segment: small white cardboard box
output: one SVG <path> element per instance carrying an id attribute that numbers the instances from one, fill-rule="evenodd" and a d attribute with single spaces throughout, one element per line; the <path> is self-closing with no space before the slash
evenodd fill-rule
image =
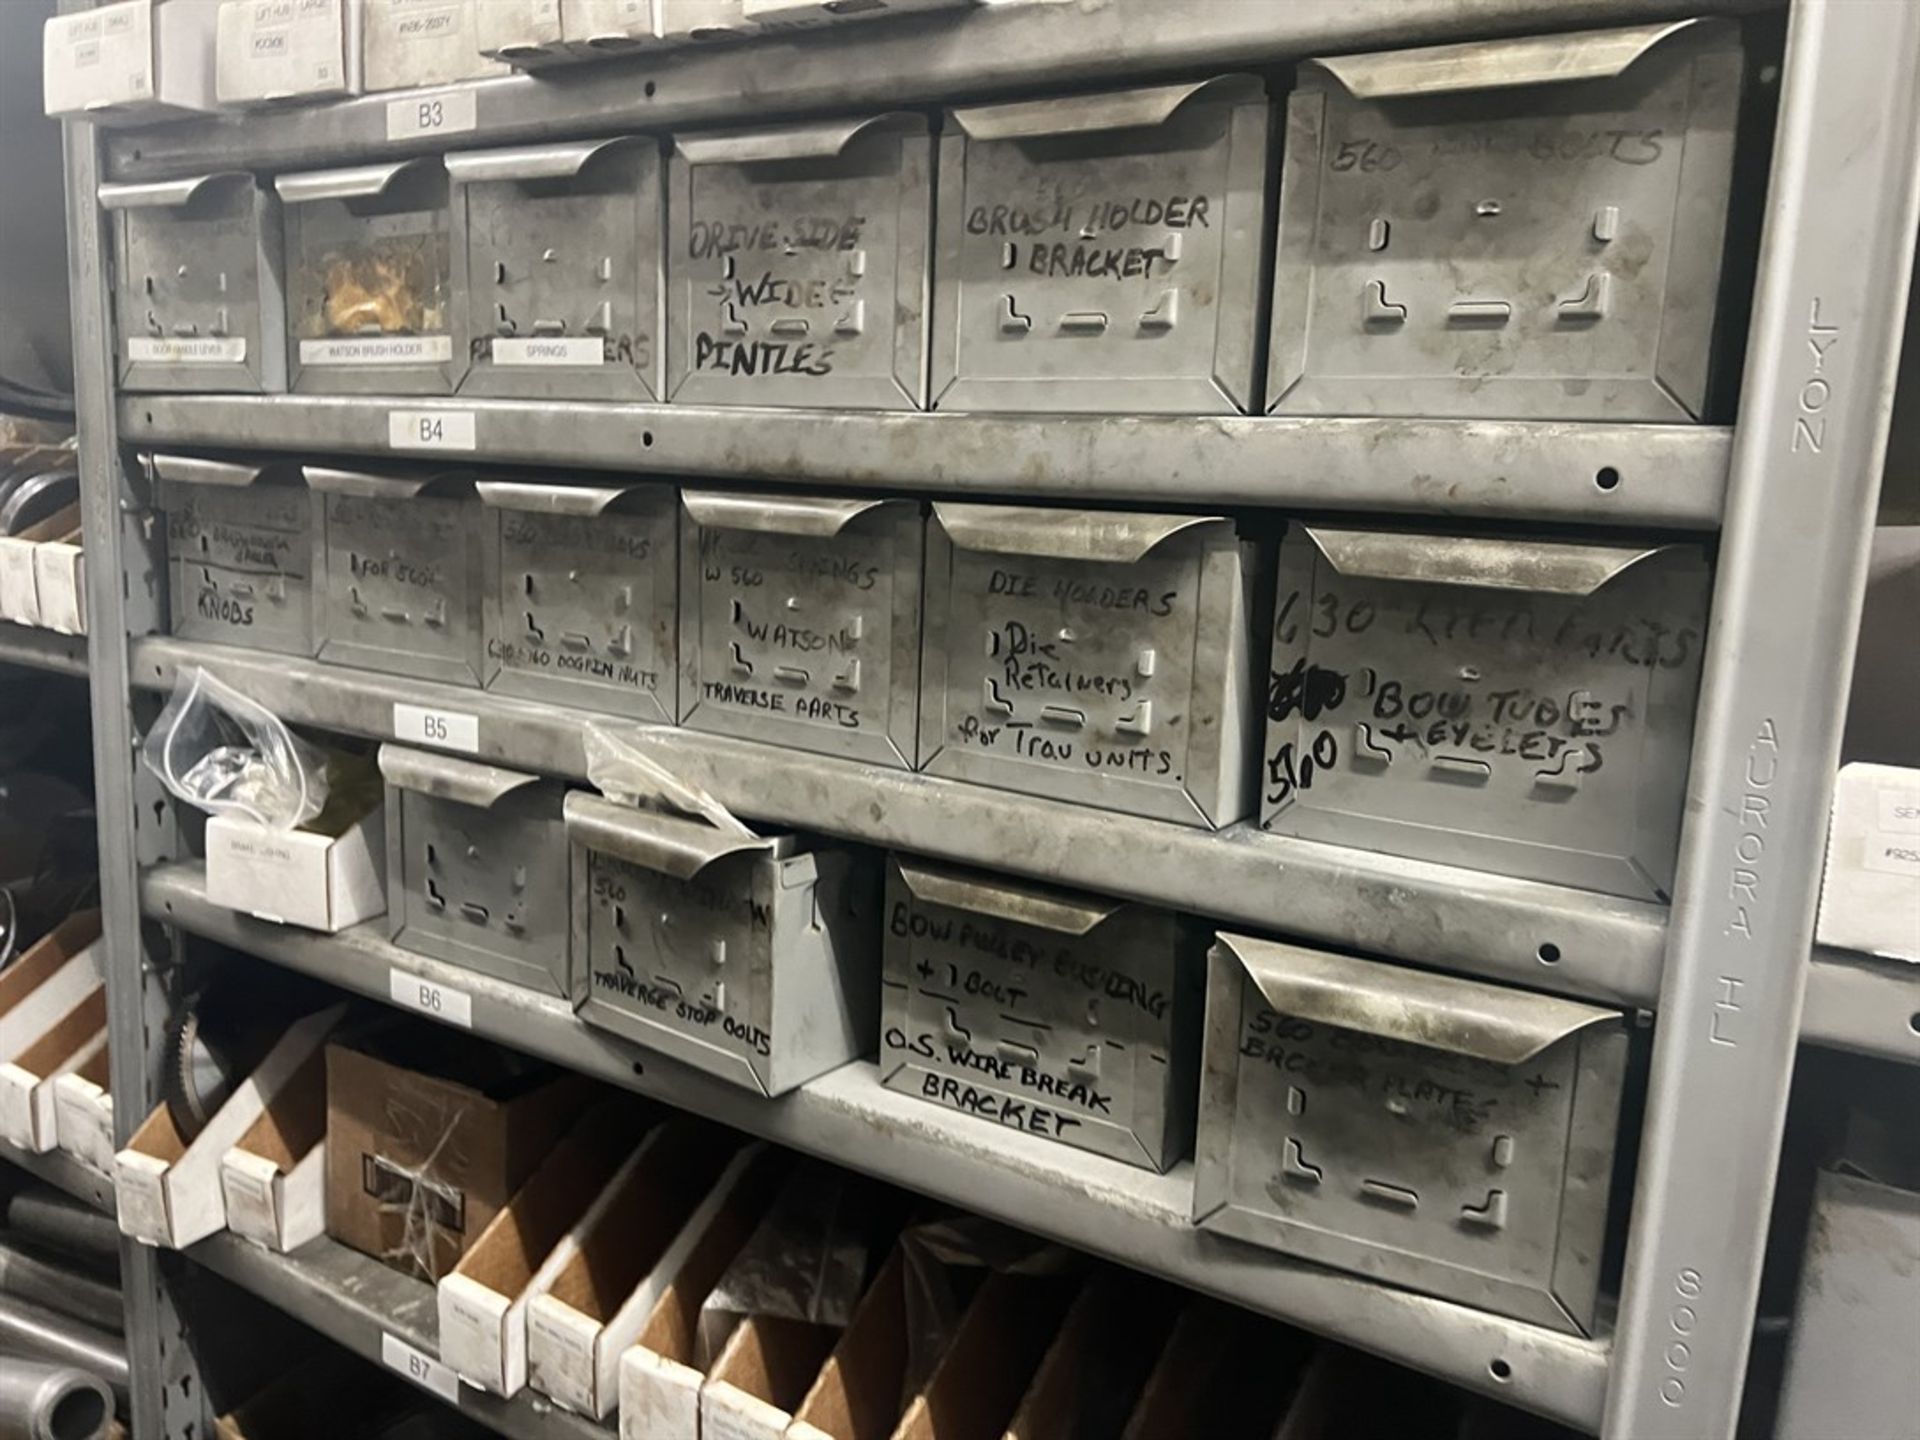
<path id="1" fill-rule="evenodd" d="M 1855 762 L 1841 767 L 1835 786 L 1826 867 L 1816 934 L 1817 943 L 1920 964 L 1920 769 Z"/>
<path id="2" fill-rule="evenodd" d="M 611 1186 L 592 1223 L 580 1227 L 580 1250 L 527 1309 L 528 1382 L 561 1406 L 599 1420 L 615 1409 L 620 1359 L 751 1162 L 752 1146 L 735 1151 L 735 1137 L 690 1119 L 674 1119 L 653 1130 Z"/>
<path id="3" fill-rule="evenodd" d="M 536 1295 L 543 1294 L 579 1252 L 583 1234 L 592 1228 L 617 1191 L 614 1182 L 631 1160 L 651 1121 L 650 1112 L 626 1102 L 615 1102 L 591 1111 L 546 1159 L 472 1244 L 457 1266 L 437 1283 L 440 1358 L 467 1382 L 509 1398 L 525 1386 L 527 1370 L 526 1309 Z"/>
<path id="4" fill-rule="evenodd" d="M 180 1136 L 165 1105 L 156 1108 L 115 1158 L 113 1170 L 121 1231 L 145 1244 L 182 1249 L 227 1226 L 220 1161 L 324 1042 L 347 1008 L 343 1003 L 309 1015 L 293 1024 L 190 1144 Z"/>
<path id="5" fill-rule="evenodd" d="M 755 1315 L 747 1317 L 732 1333 L 700 1393 L 700 1434 L 710 1440 L 783 1440 L 804 1398 L 816 1382 L 835 1344 L 836 1332 L 828 1327 L 789 1319 Z"/>
<path id="6" fill-rule="evenodd" d="M 37 522 L 14 536 L 0 537 L 0 619 L 35 627 L 43 625 L 38 574 L 37 555 L 44 542 L 78 533 L 79 513 L 76 503 Z"/>
<path id="7" fill-rule="evenodd" d="M 39 626 L 73 636 L 86 631 L 84 555 L 78 529 L 57 539 L 48 539 L 33 547 L 33 564 L 39 611 Z"/>
<path id="8" fill-rule="evenodd" d="M 70 1072 L 53 1080 L 57 1148 L 103 1174 L 111 1174 L 114 1154 L 113 1109 L 110 1088 L 110 1055 L 105 1045 Z"/>
<path id="9" fill-rule="evenodd" d="M 97 910 L 71 916 L 0 972 L 0 1065 L 15 1060 L 103 982 L 98 966 L 103 953 L 99 944 L 100 924 Z"/>
<path id="10" fill-rule="evenodd" d="M 325 1188 L 326 1078 L 324 1050 L 317 1047 L 220 1162 L 220 1182 L 229 1230 L 276 1252 L 292 1251 L 323 1233 L 325 1224 Z"/>
<path id="11" fill-rule="evenodd" d="M 479 7 L 490 0 L 363 0 L 362 42 L 363 54 L 362 83 L 368 93 L 446 84 L 508 72 L 508 67 L 480 53 L 477 19 Z"/>
<path id="12" fill-rule="evenodd" d="M 85 118 L 101 124 L 131 123 L 215 110 L 215 40 L 218 0 L 119 0 L 115 3 L 47 19 L 43 35 L 43 105 L 47 116 Z"/>
<path id="13" fill-rule="evenodd" d="M 362 0 L 223 0 L 219 11 L 216 51 L 216 92 L 221 105 L 249 106 L 350 96 L 361 92 Z"/>
<path id="14" fill-rule="evenodd" d="M 11 1060 L 0 1064 L 0 1137 L 30 1153 L 44 1153 L 55 1148 L 56 1125 L 54 1081 L 106 1048 L 105 988 L 95 984 L 88 995 L 59 1018 L 43 1034 Z"/>
<path id="15" fill-rule="evenodd" d="M 230 815 L 215 815 L 205 826 L 207 900 L 268 920 L 331 933 L 386 912 L 384 807 L 380 805 L 336 836 L 307 830 L 279 831 Z"/>

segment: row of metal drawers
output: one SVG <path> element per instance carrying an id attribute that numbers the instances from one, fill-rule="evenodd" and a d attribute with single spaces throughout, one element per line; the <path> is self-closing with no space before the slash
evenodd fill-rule
<path id="1" fill-rule="evenodd" d="M 1138 1166 L 1159 1170 L 1195 1153 L 1195 1222 L 1249 1241 L 1568 1330 L 1590 1327 L 1601 1269 L 1630 1023 L 1621 1012 L 1253 937 L 1212 934 L 1188 916 L 894 856 L 882 877 L 871 853 L 796 836 L 739 834 L 472 761 L 384 745 L 390 919 L 395 943 L 430 957 L 570 998 L 587 1021 L 761 1094 L 777 1095 L 878 1048 L 884 1084 L 943 1106 Z"/>
<path id="2" fill-rule="evenodd" d="M 1691 421 L 1719 417 L 1715 393 L 1734 305 L 1720 299 L 1745 52 L 1730 22 L 1686 21 L 1614 31 L 1342 58 L 1304 65 L 1286 102 L 1283 144 L 1263 79 L 1252 75 L 946 111 L 937 137 L 921 111 L 673 137 L 594 139 L 257 178 L 244 172 L 101 188 L 101 202 L 116 212 L 121 382 L 127 389 L 494 396 L 699 404 L 984 411 L 1421 415 Z"/>
<path id="3" fill-rule="evenodd" d="M 1279 544 L 1226 517 L 867 499 L 681 491 L 658 485 L 565 485 L 447 475 L 284 468 L 158 454 L 149 459 L 167 515 L 174 633 L 780 745 L 1188 825 L 1222 827 L 1252 815 L 1276 832 L 1650 899 L 1664 899 L 1674 857 L 1710 583 L 1700 545 L 1467 537 L 1272 521 Z"/>

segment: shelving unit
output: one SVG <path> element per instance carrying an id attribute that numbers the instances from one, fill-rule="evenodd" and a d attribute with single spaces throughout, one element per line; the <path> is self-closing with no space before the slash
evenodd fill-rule
<path id="1" fill-rule="evenodd" d="M 452 400 L 116 395 L 113 379 L 106 229 L 94 198 L 99 182 L 368 160 L 450 143 L 388 136 L 393 96 L 113 134 L 68 124 L 68 193 L 88 575 L 116 1115 L 143 1116 L 155 1097 L 157 1022 L 175 1002 L 176 969 L 143 948 L 143 922 L 159 922 L 392 1003 L 420 981 L 470 993 L 475 1033 L 1336 1337 L 1613 1440 L 1722 1440 L 1738 1416 L 1788 1083 L 1801 1039 L 1920 1061 L 1920 987 L 1899 970 L 1812 950 L 1813 907 L 1920 194 L 1920 9 L 1802 0 L 1791 7 L 1766 225 L 1738 424 L 1729 428 L 1566 423 L 842 414 Z M 744 484 L 1311 512 L 1329 510 L 1714 536 L 1718 572 L 1678 879 L 1671 908 L 1266 835 L 1243 826 L 1214 835 L 865 766 L 661 728 L 645 734 L 656 756 L 745 816 L 1190 909 L 1218 920 L 1654 1013 L 1655 1044 L 1619 1315 L 1586 1341 L 1241 1246 L 1193 1229 L 1190 1167 L 1156 1177 L 889 1093 L 869 1064 L 847 1065 L 779 1101 L 761 1101 L 586 1027 L 565 1005 L 397 950 L 380 922 L 324 938 L 212 907 L 133 748 L 143 720 L 183 666 L 205 666 L 293 721 L 391 739 L 397 702 L 474 715 L 481 759 L 579 779 L 581 716 L 559 708 L 167 638 L 149 496 L 122 446 L 447 460 L 391 446 L 391 413 L 472 413 L 476 463 L 717 477 Z M 821 113 L 1287 62 L 1312 54 L 1771 7 L 1762 4 L 1404 0 L 1178 6 L 1119 0 L 1105 7 L 1035 5 L 708 51 L 542 79 L 518 76 L 453 87 L 475 117 L 457 145 Z M 218 1238 L 188 1255 L 374 1358 L 384 1333 L 429 1348 L 422 1287 L 327 1242 L 285 1260 Z M 172 1436 L 198 1420 L 192 1362 L 153 1254 L 125 1246 L 137 1434 Z M 569 1435 L 593 1429 L 533 1405 L 461 1403 L 505 1435 Z"/>
<path id="2" fill-rule="evenodd" d="M 87 642 L 85 636 L 71 636 L 49 630 L 0 622 L 0 662 L 30 667 L 68 676 L 83 677 L 87 674 Z"/>

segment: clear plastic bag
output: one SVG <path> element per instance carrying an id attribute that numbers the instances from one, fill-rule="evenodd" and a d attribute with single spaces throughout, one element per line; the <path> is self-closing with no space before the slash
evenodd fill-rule
<path id="1" fill-rule="evenodd" d="M 291 830 L 309 822 L 324 809 L 329 790 L 325 753 L 292 734 L 284 722 L 265 707 L 196 667 L 180 671 L 167 705 L 145 738 L 141 758 L 173 795 L 211 814 L 236 814 L 270 829 Z"/>
<path id="2" fill-rule="evenodd" d="M 636 727 L 621 731 L 590 721 L 584 727 L 584 746 L 588 780 L 611 801 L 638 808 L 661 809 L 704 820 L 723 832 L 747 838 L 759 837 L 707 791 L 682 780 L 642 751 L 648 732 Z"/>

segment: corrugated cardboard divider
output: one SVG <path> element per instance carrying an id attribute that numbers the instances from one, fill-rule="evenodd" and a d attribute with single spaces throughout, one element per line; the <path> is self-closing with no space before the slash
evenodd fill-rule
<path id="1" fill-rule="evenodd" d="M 888 1440 L 911 1398 L 906 1392 L 911 1344 L 908 1296 L 908 1266 L 903 1251 L 896 1246 L 888 1255 L 847 1327 L 801 1402 L 787 1433 L 789 1440 Z"/>
<path id="2" fill-rule="evenodd" d="M 1202 1434 L 1212 1440 L 1270 1440 L 1290 1409 L 1312 1349 L 1312 1341 L 1302 1333 L 1208 1299 L 1195 1299 L 1184 1309 L 1149 1376 L 1120 1440 L 1186 1440 Z"/>
<path id="3" fill-rule="evenodd" d="M 86 998 L 71 1008 L 38 1039 L 26 1047 L 13 1061 L 0 1066 L 0 1131 L 10 1143 L 36 1154 L 55 1148 L 56 1122 L 53 1081 L 97 1053 L 104 1053 L 106 1016 L 105 987 L 96 984 Z"/>
<path id="4" fill-rule="evenodd" d="M 327 1119 L 324 1047 L 317 1048 L 222 1159 L 222 1188 L 230 1230 L 275 1250 L 293 1250 L 324 1232 L 324 1146 Z"/>
<path id="5" fill-rule="evenodd" d="M 1004 1440 L 1051 1440 L 1058 1436 L 1106 1436 L 1118 1434 L 1128 1419 L 1154 1360 L 1166 1341 L 1176 1309 L 1176 1296 L 1162 1285 L 1118 1271 L 1102 1271 L 1084 1287 L 1043 1360 L 1006 1431 Z"/>
<path id="6" fill-rule="evenodd" d="M 914 1399 L 893 1434 L 893 1440 L 1000 1440 L 1049 1344 L 1054 1339 L 1079 1283 L 1065 1278 L 1034 1278 L 996 1272 L 988 1277 L 966 1314 L 952 1344 L 924 1393 Z"/>
<path id="7" fill-rule="evenodd" d="M 0 1061 L 10 1060 L 43 1034 L 47 1026 L 83 998 L 91 987 L 81 976 L 91 970 L 93 984 L 100 981 L 96 965 L 78 967 L 70 977 L 60 976 L 67 965 L 97 943 L 100 936 L 99 911 L 84 911 L 69 917 L 0 972 Z M 34 997 L 58 975 L 63 989 L 49 994 L 65 994 L 64 1004 Z"/>

